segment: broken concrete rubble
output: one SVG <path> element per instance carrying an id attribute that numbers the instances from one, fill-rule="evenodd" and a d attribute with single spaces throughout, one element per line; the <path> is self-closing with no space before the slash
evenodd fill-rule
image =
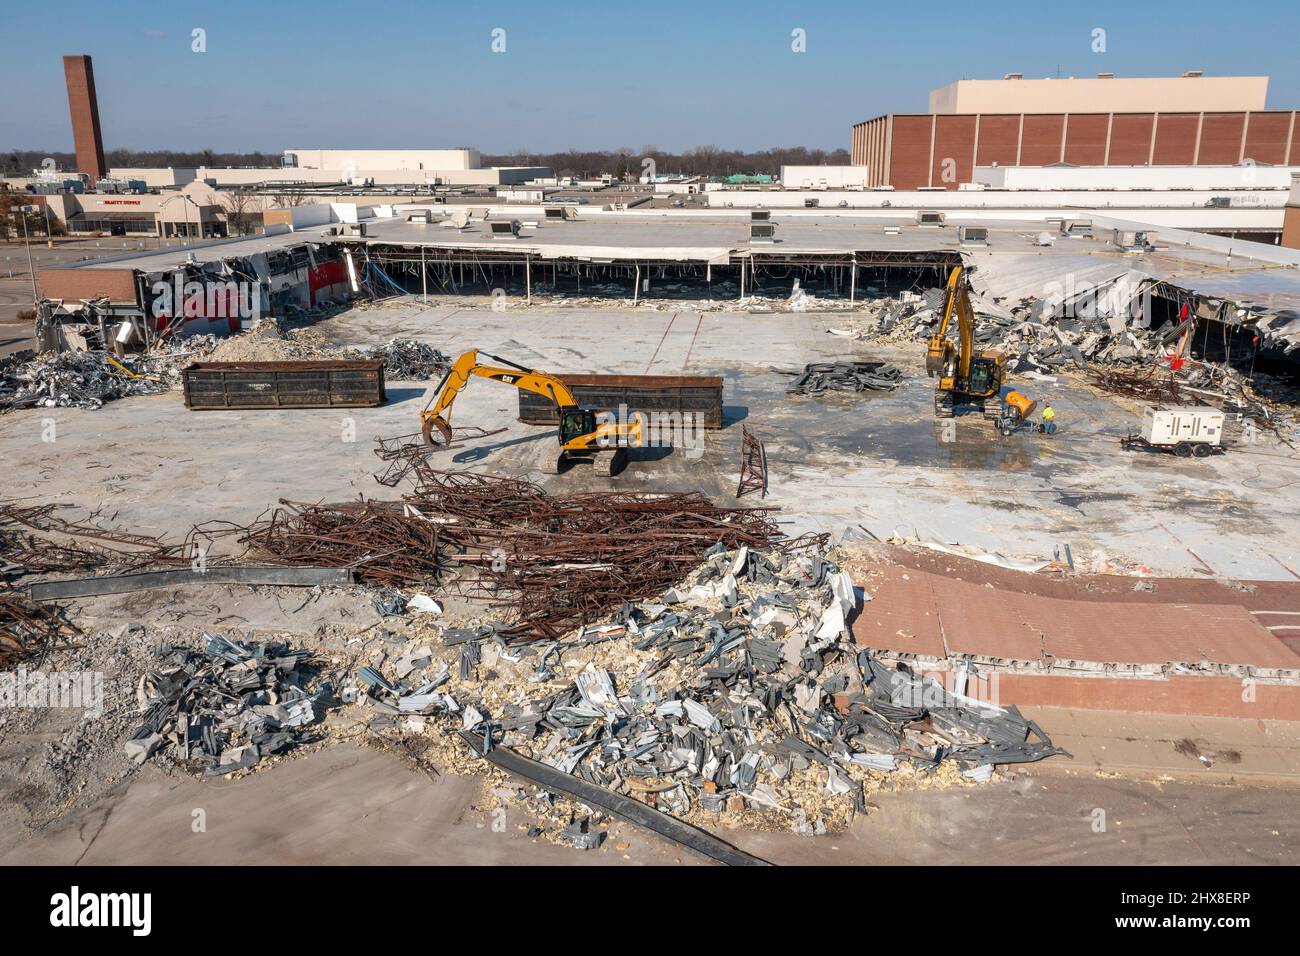
<path id="1" fill-rule="evenodd" d="M 860 597 L 848 576 L 817 546 L 784 554 L 770 549 L 716 546 L 694 573 L 652 602 L 623 604 L 601 630 L 606 664 L 590 663 L 570 679 L 561 676 L 563 655 L 586 645 L 592 627 L 551 643 L 516 649 L 520 661 L 532 661 L 533 673 L 514 685 L 472 664 L 454 679 L 446 664 L 397 676 L 409 653 L 385 676 L 369 666 L 357 674 L 379 719 L 411 712 L 436 719 L 446 731 L 475 731 L 487 748 L 503 746 L 581 779 L 679 816 L 747 807 L 777 814 L 795 829 L 814 825 L 799 813 L 832 800 L 863 809 L 863 781 L 896 771 L 926 774 L 948 765 L 983 776 L 981 767 L 1037 760 L 1063 752 L 1019 712 L 960 697 L 900 666 L 892 667 L 852 643 L 847 624 Z M 486 650 L 508 646 L 491 627 L 469 639 Z"/>
<path id="2" fill-rule="evenodd" d="M 318 711 L 332 696 L 328 683 L 313 688 L 314 676 L 303 667 L 311 654 L 278 644 L 248 644 L 209 634 L 204 652 L 181 648 L 165 648 L 158 653 L 166 666 L 141 677 L 136 695 L 143 720 L 125 743 L 125 751 L 137 764 L 165 751 L 181 766 L 202 767 L 205 778 L 253 768 L 263 759 L 315 739 L 310 727 L 320 718 Z"/>

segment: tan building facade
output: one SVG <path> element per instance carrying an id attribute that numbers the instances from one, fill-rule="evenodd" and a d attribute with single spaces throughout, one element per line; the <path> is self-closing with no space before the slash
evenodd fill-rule
<path id="1" fill-rule="evenodd" d="M 1252 112 L 1265 110 L 1268 76 L 1212 77 L 1191 73 L 1178 77 L 1116 77 L 1104 74 L 1094 78 L 1062 78 L 1024 79 L 1013 73 L 1003 80 L 959 80 L 933 90 L 929 96 L 929 113 L 950 115 L 1066 113 L 1157 113 Z"/>

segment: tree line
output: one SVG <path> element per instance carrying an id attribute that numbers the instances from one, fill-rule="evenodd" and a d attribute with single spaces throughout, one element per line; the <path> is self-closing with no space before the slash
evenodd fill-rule
<path id="1" fill-rule="evenodd" d="M 848 149 L 825 150 L 802 147 L 777 147 L 751 152 L 725 149 L 708 144 L 677 153 L 650 146 L 634 149 L 551 152 L 533 152 L 523 149 L 507 154 L 482 154 L 483 164 L 491 166 L 547 166 L 558 176 L 593 177 L 607 172 L 619 177 L 639 178 L 648 168 L 647 159 L 653 160 L 655 172 L 660 175 L 675 174 L 714 176 L 768 174 L 778 177 L 782 165 L 849 165 L 850 157 Z"/>
<path id="2" fill-rule="evenodd" d="M 111 169 L 117 167 L 154 168 L 177 167 L 189 168 L 201 166 L 216 167 L 263 167 L 280 165 L 282 152 L 220 153 L 209 149 L 191 152 L 167 150 L 142 150 L 114 149 L 105 152 L 106 165 Z M 25 176 L 42 167 L 45 159 L 53 159 L 58 170 L 76 170 L 76 153 L 68 152 L 33 150 L 11 150 L 0 154 L 0 171 L 5 176 Z"/>

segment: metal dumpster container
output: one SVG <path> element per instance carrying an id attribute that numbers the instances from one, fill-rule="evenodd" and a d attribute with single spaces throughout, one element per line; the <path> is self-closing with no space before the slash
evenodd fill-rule
<path id="1" fill-rule="evenodd" d="M 344 407 L 374 407 L 386 402 L 383 362 L 376 360 L 348 361 L 327 360 L 322 361 L 204 362 L 190 364 L 182 373 L 186 406 L 191 409 L 246 409 Z"/>
<path id="2" fill-rule="evenodd" d="M 630 412 L 660 412 L 695 413 L 703 416 L 705 428 L 722 428 L 723 377 L 709 376 L 605 375 L 557 373 L 574 394 L 580 405 L 600 411 L 616 411 L 623 405 Z M 528 424 L 558 424 L 558 410 L 549 398 L 529 392 L 519 391 L 519 420 Z"/>

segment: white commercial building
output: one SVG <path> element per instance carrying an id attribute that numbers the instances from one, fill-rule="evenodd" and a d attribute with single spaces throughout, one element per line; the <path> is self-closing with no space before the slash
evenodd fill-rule
<path id="1" fill-rule="evenodd" d="M 1300 171 L 1300 166 L 1273 166 L 1262 164 L 1245 163 L 1235 165 L 1203 166 L 976 166 L 973 182 L 997 189 L 1018 190 L 1288 190 L 1293 174 Z"/>

